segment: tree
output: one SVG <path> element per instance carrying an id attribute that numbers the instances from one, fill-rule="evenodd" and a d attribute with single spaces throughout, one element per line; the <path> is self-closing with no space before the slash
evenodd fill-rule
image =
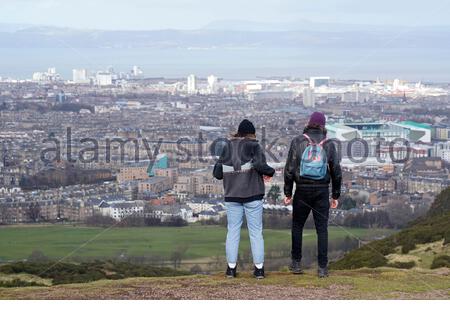
<path id="1" fill-rule="evenodd" d="M 38 250 L 33 250 L 31 254 L 28 256 L 27 261 L 32 262 L 47 262 L 50 260 L 42 251 Z"/>
<path id="2" fill-rule="evenodd" d="M 26 215 L 31 222 L 39 222 L 39 221 L 41 218 L 41 209 L 39 203 L 31 203 L 26 212 Z"/>
<path id="3" fill-rule="evenodd" d="M 281 198 L 281 190 L 279 186 L 280 185 L 272 185 L 267 195 L 267 196 L 272 204 L 276 204 Z"/>
<path id="4" fill-rule="evenodd" d="M 96 227 L 102 227 L 104 228 L 112 226 L 116 224 L 116 220 L 109 216 L 104 216 L 100 214 L 94 214 L 96 215 L 89 216 L 85 221 L 86 225 Z"/>
<path id="5" fill-rule="evenodd" d="M 203 271 L 201 267 L 197 264 L 193 266 L 190 270 L 191 273 L 196 274 L 201 274 Z"/>
<path id="6" fill-rule="evenodd" d="M 179 246 L 172 252 L 171 257 L 171 259 L 173 263 L 174 269 L 177 269 L 181 264 L 182 259 L 184 255 L 189 248 L 188 245 L 184 244 L 183 244 Z"/>
<path id="7" fill-rule="evenodd" d="M 187 221 L 182 218 L 178 216 L 174 216 L 176 217 L 171 217 L 167 219 L 164 223 L 165 226 L 174 227 L 181 227 L 186 226 L 188 225 Z"/>
<path id="8" fill-rule="evenodd" d="M 13 215 L 11 211 L 9 211 L 7 207 L 3 205 L 0 205 L 0 224 L 6 224 L 10 223 L 13 217 Z"/>
<path id="9" fill-rule="evenodd" d="M 389 215 L 389 219 L 392 224 L 392 227 L 397 229 L 405 227 L 409 221 L 414 220 L 411 218 L 412 210 L 409 204 L 403 201 L 399 200 L 392 200 L 387 206 L 387 211 Z"/>
<path id="10" fill-rule="evenodd" d="M 348 210 L 352 209 L 356 207 L 356 201 L 349 196 L 343 196 L 341 200 L 341 204 L 340 208 L 343 210 Z"/>

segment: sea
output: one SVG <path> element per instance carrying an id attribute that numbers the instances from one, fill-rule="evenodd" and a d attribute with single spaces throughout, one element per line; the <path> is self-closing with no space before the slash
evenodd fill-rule
<path id="1" fill-rule="evenodd" d="M 174 48 L 168 49 L 150 48 L 0 48 L 0 78 L 30 79 L 34 71 L 45 71 L 50 67 L 56 67 L 58 73 L 65 79 L 72 79 L 72 69 L 83 68 L 93 72 L 113 67 L 116 72 L 129 72 L 135 64 L 142 69 L 146 77 L 162 77 L 171 78 L 185 77 L 191 73 L 202 77 L 213 74 L 223 79 L 236 80 L 276 77 L 285 77 L 306 78 L 310 76 L 329 76 L 335 79 L 375 80 L 398 79 L 427 82 L 450 82 L 450 49 L 428 48 L 276 48 L 255 48 L 251 47 L 241 48 Z"/>

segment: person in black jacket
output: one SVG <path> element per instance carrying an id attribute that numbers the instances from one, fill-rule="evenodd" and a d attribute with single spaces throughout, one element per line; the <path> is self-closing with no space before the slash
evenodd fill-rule
<path id="1" fill-rule="evenodd" d="M 290 204 L 292 200 L 293 186 L 295 181 L 296 187 L 293 199 L 292 246 L 291 256 L 292 262 L 289 269 L 294 273 L 301 274 L 302 242 L 303 229 L 310 212 L 312 211 L 318 239 L 318 273 L 319 277 L 324 277 L 328 276 L 328 258 L 327 254 L 328 250 L 328 227 L 329 209 L 337 207 L 340 194 L 342 175 L 340 165 L 340 158 L 337 152 L 335 144 L 330 140 L 326 140 L 325 117 L 323 113 L 315 112 L 311 115 L 309 122 L 305 128 L 303 134 L 294 138 L 291 144 L 285 167 L 284 176 L 285 183 L 284 188 L 285 199 L 284 201 L 286 205 Z M 320 179 L 311 179 L 301 174 L 300 170 L 303 153 L 310 143 L 322 145 L 326 155 L 327 166 L 325 175 Z M 329 185 L 331 181 L 331 205 L 329 198 Z"/>
<path id="2" fill-rule="evenodd" d="M 236 268 L 240 236 L 240 231 L 243 219 L 245 213 L 249 232 L 254 265 L 254 276 L 259 279 L 264 278 L 264 242 L 262 232 L 263 227 L 262 222 L 263 205 L 262 200 L 265 193 L 264 181 L 270 180 L 275 171 L 268 165 L 263 151 L 256 138 L 255 129 L 252 123 L 245 118 L 239 126 L 238 133 L 224 146 L 220 157 L 214 167 L 213 174 L 216 179 L 223 180 L 228 229 L 226 241 L 226 253 L 228 265 L 226 273 L 227 277 L 236 277 Z"/>

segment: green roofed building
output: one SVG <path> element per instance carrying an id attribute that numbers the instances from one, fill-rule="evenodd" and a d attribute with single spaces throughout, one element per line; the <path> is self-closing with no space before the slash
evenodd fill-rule
<path id="1" fill-rule="evenodd" d="M 424 123 L 420 123 L 413 121 L 402 121 L 397 124 L 397 125 L 402 127 L 407 128 L 410 130 L 408 139 L 413 142 L 416 142 L 431 143 L 431 139 L 432 127 L 430 124 Z"/>
<path id="2" fill-rule="evenodd" d="M 159 154 L 156 158 L 154 162 L 150 162 L 148 167 L 147 170 L 149 177 L 151 177 L 155 176 L 154 171 L 157 169 L 167 169 L 168 167 L 168 158 L 167 154 Z"/>
<path id="3" fill-rule="evenodd" d="M 416 143 L 414 142 L 431 143 L 431 136 L 432 126 L 425 123 L 418 123 L 413 121 L 393 122 L 387 122 L 381 121 L 379 122 L 355 122 L 333 123 L 328 123 L 326 127 L 329 134 L 329 138 L 334 138 L 343 141 L 349 141 L 356 138 L 360 138 L 368 141 L 376 139 L 381 139 L 387 141 L 393 141 L 397 139 L 404 139 Z"/>
<path id="4" fill-rule="evenodd" d="M 399 123 L 401 124 L 414 127 L 425 129 L 430 129 L 431 131 L 432 126 L 429 124 L 425 123 L 421 123 L 413 121 L 407 120 L 408 121 L 403 121 Z"/>

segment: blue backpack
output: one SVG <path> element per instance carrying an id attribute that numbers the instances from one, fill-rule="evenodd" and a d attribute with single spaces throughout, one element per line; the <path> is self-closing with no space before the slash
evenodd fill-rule
<path id="1" fill-rule="evenodd" d="M 326 140 L 325 139 L 318 143 L 313 142 L 311 138 L 306 134 L 302 135 L 308 140 L 308 144 L 303 153 L 301 158 L 300 167 L 300 176 L 306 178 L 315 180 L 319 180 L 324 179 L 327 173 L 328 165 L 327 156 L 323 146 Z"/>

